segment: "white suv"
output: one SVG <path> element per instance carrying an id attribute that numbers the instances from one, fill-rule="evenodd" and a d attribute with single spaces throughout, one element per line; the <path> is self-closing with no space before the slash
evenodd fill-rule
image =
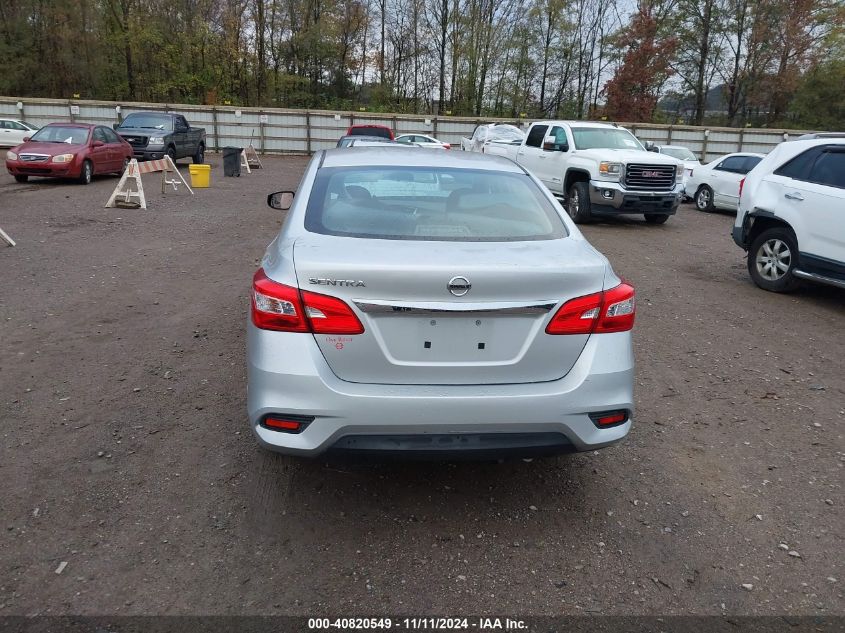
<path id="1" fill-rule="evenodd" d="M 798 140 L 781 143 L 756 166 L 740 184 L 739 207 L 733 233 L 734 242 L 748 251 L 748 270 L 754 282 L 761 288 L 776 292 L 785 292 L 795 289 L 802 279 L 809 280 L 845 288 L 845 134 L 815 134 L 802 136 Z"/>

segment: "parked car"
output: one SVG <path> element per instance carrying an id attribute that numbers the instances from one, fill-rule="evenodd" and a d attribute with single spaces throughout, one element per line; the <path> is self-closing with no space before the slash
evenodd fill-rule
<path id="1" fill-rule="evenodd" d="M 711 212 L 717 209 L 736 211 L 739 198 L 739 184 L 746 174 L 762 160 L 763 154 L 742 152 L 725 155 L 705 165 L 695 168 L 687 180 L 686 192 L 691 194 L 696 208 L 703 212 Z"/>
<path id="2" fill-rule="evenodd" d="M 479 125 L 475 128 L 471 138 L 461 137 L 461 150 L 466 151 L 484 153 L 490 153 L 491 149 L 495 150 L 499 146 L 514 146 L 520 144 L 525 137 L 525 133 L 517 127 L 509 124 L 497 123 Z"/>
<path id="3" fill-rule="evenodd" d="M 135 158 L 139 160 L 154 160 L 169 156 L 175 161 L 181 158 L 191 157 L 194 164 L 203 164 L 206 145 L 206 133 L 204 128 L 194 127 L 189 124 L 184 116 L 170 113 L 145 111 L 129 114 L 121 123 L 114 126 L 115 131 L 132 145 Z"/>
<path id="4" fill-rule="evenodd" d="M 0 146 L 5 147 L 13 147 L 22 143 L 39 129 L 32 124 L 16 119 L 4 118 L 0 118 Z"/>
<path id="5" fill-rule="evenodd" d="M 687 187 L 690 177 L 695 169 L 701 167 L 700 159 L 687 147 L 675 145 L 652 145 L 653 150 L 646 146 L 651 151 L 655 151 L 658 153 L 664 154 L 681 161 L 684 165 L 684 174 L 683 178 L 684 192 L 685 199 L 691 199 L 692 195 L 687 192 Z"/>
<path id="6" fill-rule="evenodd" d="M 740 201 L 733 233 L 733 240 L 748 252 L 747 265 L 752 280 L 761 288 L 776 292 L 785 292 L 795 289 L 803 279 L 845 288 L 845 143 L 845 135 L 829 135 L 809 135 L 801 140 L 783 142 L 762 159 L 740 184 Z"/>
<path id="7" fill-rule="evenodd" d="M 669 156 L 647 152 L 641 143 L 628 130 L 614 125 L 579 121 L 542 121 L 532 124 L 523 142 L 519 146 L 491 148 L 490 153 L 497 151 L 529 170 L 554 194 L 563 198 L 568 215 L 577 223 L 587 223 L 601 216 L 615 216 L 623 214 L 643 214 L 647 222 L 660 225 L 676 212 L 682 193 L 683 163 Z"/>
<path id="8" fill-rule="evenodd" d="M 33 134 L 30 140 L 9 150 L 6 155 L 6 169 L 19 182 L 25 182 L 32 176 L 77 179 L 84 184 L 90 183 L 93 175 L 108 173 L 121 174 L 133 155 L 131 146 L 108 127 L 96 125 L 67 123 L 53 123 L 45 126 Z"/>
<path id="9" fill-rule="evenodd" d="M 631 335 L 635 314 L 634 289 L 616 276 L 607 260 L 592 247 L 539 181 L 511 161 L 459 152 L 437 154 L 398 146 L 389 153 L 374 147 L 351 151 L 334 149 L 315 153 L 296 192 L 271 194 L 270 206 L 290 209 L 280 233 L 270 245 L 253 280 L 247 349 L 249 421 L 261 445 L 281 452 L 313 456 L 329 451 L 491 455 L 509 451 L 519 454 L 592 450 L 618 442 L 628 433 L 632 421 L 634 364 Z"/>
<path id="10" fill-rule="evenodd" d="M 394 140 L 394 134 L 392 129 L 384 125 L 372 124 L 356 124 L 349 127 L 345 136 L 374 136 Z"/>
<path id="11" fill-rule="evenodd" d="M 417 145 L 424 148 L 435 149 L 451 149 L 451 144 L 440 141 L 433 137 L 421 134 L 405 134 L 396 137 L 396 141 L 400 143 Z"/>
<path id="12" fill-rule="evenodd" d="M 344 136 L 339 139 L 336 145 L 339 148 L 352 146 L 353 144 L 358 145 L 365 142 L 388 144 L 394 143 L 394 141 L 388 138 L 376 136 L 360 136 L 352 135 L 350 136 Z"/>

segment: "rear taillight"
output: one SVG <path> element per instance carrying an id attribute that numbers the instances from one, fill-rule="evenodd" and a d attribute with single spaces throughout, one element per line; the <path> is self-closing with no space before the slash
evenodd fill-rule
<path id="1" fill-rule="evenodd" d="M 277 283 L 266 276 L 263 269 L 259 269 L 254 275 L 251 309 L 253 323 L 260 329 L 291 332 L 310 332 L 322 334 L 359 334 L 364 332 L 363 325 L 348 305 L 338 298 L 320 294 L 302 291 L 297 288 Z"/>
<path id="2" fill-rule="evenodd" d="M 364 332 L 364 328 L 356 315 L 345 302 L 337 298 L 320 294 L 302 291 L 301 295 L 305 308 L 305 313 L 314 333 L 327 334 L 359 334 Z"/>
<path id="3" fill-rule="evenodd" d="M 547 326 L 546 333 L 555 335 L 605 333 L 627 331 L 633 328 L 635 317 L 635 292 L 633 286 L 623 283 L 611 289 L 568 301 L 556 313 Z"/>
<path id="4" fill-rule="evenodd" d="M 443 147 L 448 150 L 451 149 L 451 144 L 447 143 L 443 143 Z"/>
<path id="5" fill-rule="evenodd" d="M 259 269 L 254 276 L 252 298 L 252 316 L 253 322 L 259 329 L 293 332 L 309 332 L 309 327 L 305 317 L 300 295 L 299 289 L 274 282 L 265 275 L 263 269 Z"/>
<path id="6" fill-rule="evenodd" d="M 739 185 L 739 197 L 741 198 L 742 193 L 744 185 L 745 179 L 746 178 L 744 178 L 740 180 Z"/>

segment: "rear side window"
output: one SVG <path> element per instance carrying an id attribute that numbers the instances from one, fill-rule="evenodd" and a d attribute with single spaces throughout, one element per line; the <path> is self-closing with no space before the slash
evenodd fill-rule
<path id="1" fill-rule="evenodd" d="M 742 173 L 746 174 L 752 170 L 763 158 L 755 156 L 750 156 L 746 158 L 744 163 L 742 167 Z"/>
<path id="2" fill-rule="evenodd" d="M 748 157 L 744 156 L 732 156 L 722 161 L 716 168 L 720 170 L 738 173 L 745 173 L 743 169 L 745 162 Z"/>
<path id="3" fill-rule="evenodd" d="M 789 161 L 773 172 L 777 175 L 800 180 L 807 180 L 808 176 L 809 170 L 819 153 L 815 148 L 804 152 Z"/>
<path id="4" fill-rule="evenodd" d="M 526 141 L 526 145 L 538 148 L 541 148 L 548 126 L 544 125 L 536 125 L 531 128 L 528 134 Z"/>
<path id="5" fill-rule="evenodd" d="M 565 227 L 554 206 L 526 174 L 497 171 L 419 167 L 368 166 L 323 168 L 319 169 L 306 211 L 305 228 L 314 233 L 378 239 L 449 241 L 526 241 L 556 239 L 567 235 Z"/>
<path id="6" fill-rule="evenodd" d="M 845 151 L 842 150 L 838 151 L 825 151 L 820 154 L 813 165 L 810 174 L 810 181 L 816 183 L 841 188 L 845 188 Z"/>

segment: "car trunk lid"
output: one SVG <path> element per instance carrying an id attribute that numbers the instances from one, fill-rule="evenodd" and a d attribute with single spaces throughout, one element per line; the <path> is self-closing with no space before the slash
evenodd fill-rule
<path id="1" fill-rule="evenodd" d="M 353 336 L 315 335 L 315 339 L 332 371 L 341 379 L 353 382 L 393 384 L 492 384 L 534 382 L 558 379 L 567 374 L 581 353 L 589 335 L 552 336 L 545 333 L 546 324 L 563 301 L 601 291 L 607 262 L 584 241 L 570 238 L 521 242 L 467 242 L 363 239 L 311 234 L 296 241 L 293 258 L 300 288 L 337 297 L 348 303 L 364 325 L 365 333 Z"/>

